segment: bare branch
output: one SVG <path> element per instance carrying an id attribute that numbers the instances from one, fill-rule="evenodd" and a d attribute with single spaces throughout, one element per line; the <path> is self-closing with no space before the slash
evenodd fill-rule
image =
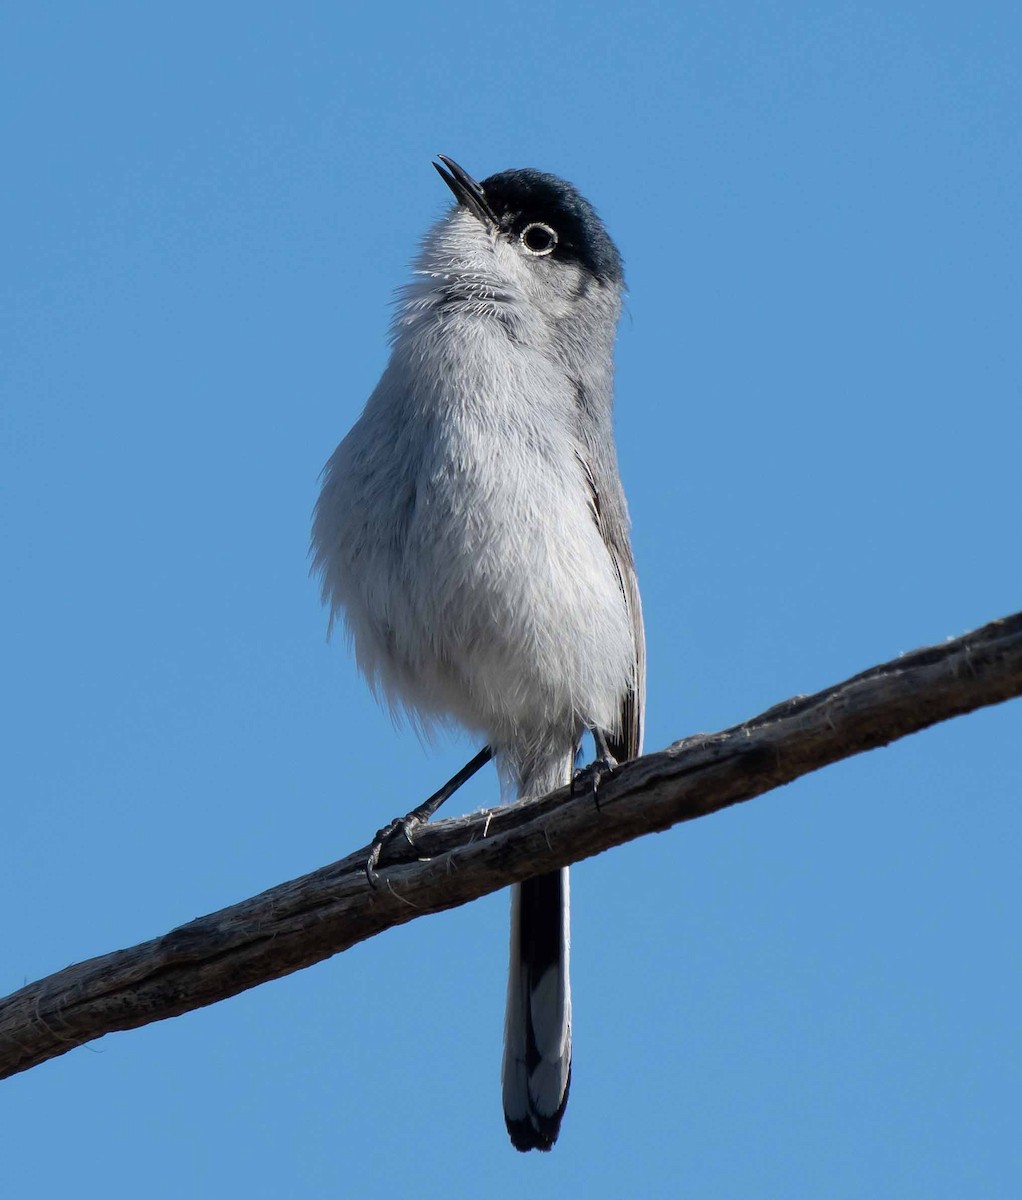
<path id="1" fill-rule="evenodd" d="M 22 1071 L 105 1034 L 176 1016 L 323 960 L 390 927 L 467 902 L 519 880 L 589 857 L 636 837 L 700 817 L 761 794 L 833 762 L 882 745 L 952 717 L 1022 695 L 1022 616 L 1021 612 L 949 642 L 899 657 L 814 695 L 793 698 L 730 730 L 691 737 L 625 765 L 601 784 L 599 809 L 588 795 L 572 797 L 566 788 L 537 800 L 436 823 L 417 834 L 417 852 L 385 856 L 381 887 L 370 890 L 363 872 L 368 846 L 322 869 L 180 927 L 159 938 L 74 965 L 19 990 L 0 1003 L 0 1078 Z"/>

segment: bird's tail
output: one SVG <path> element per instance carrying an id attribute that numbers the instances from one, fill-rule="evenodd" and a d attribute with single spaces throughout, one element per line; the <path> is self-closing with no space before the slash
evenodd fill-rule
<path id="1" fill-rule="evenodd" d="M 571 1001 L 569 971 L 569 874 L 566 868 L 525 881 L 512 887 L 510 955 L 502 1078 L 505 1121 L 513 1145 L 519 1150 L 550 1150 L 557 1138 L 568 1095 L 571 1076 Z M 568 781 L 566 776 L 548 781 L 543 792 Z M 533 786 L 528 794 L 543 794 Z"/>

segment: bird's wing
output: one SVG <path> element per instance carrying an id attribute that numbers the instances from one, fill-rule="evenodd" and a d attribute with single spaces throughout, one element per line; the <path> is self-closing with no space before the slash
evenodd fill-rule
<path id="1" fill-rule="evenodd" d="M 605 504 L 591 461 L 580 451 L 575 451 L 589 489 L 591 511 L 613 563 L 631 623 L 634 648 L 634 667 L 632 680 L 622 702 L 620 717 L 620 730 L 614 735 L 608 734 L 608 747 L 619 762 L 639 756 L 642 747 L 645 703 L 646 659 L 644 631 L 640 596 L 628 531 L 623 495 L 618 496 L 615 503 Z"/>

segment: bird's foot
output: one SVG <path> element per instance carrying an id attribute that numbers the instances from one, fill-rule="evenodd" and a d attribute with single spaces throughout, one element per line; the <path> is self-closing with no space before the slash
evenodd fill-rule
<path id="1" fill-rule="evenodd" d="M 376 833 L 365 866 L 365 875 L 370 886 L 374 888 L 379 885 L 377 870 L 381 855 L 388 844 L 401 835 L 411 848 L 415 849 L 415 843 L 412 835 L 417 828 L 427 822 L 450 796 L 484 765 L 491 760 L 494 751 L 487 745 L 442 787 L 425 801 L 403 817 L 396 818 Z"/>
<path id="2" fill-rule="evenodd" d="M 586 766 L 575 771 L 572 779 L 571 790 L 573 795 L 577 795 L 589 790 L 598 804 L 599 789 L 603 782 L 619 765 L 616 759 L 608 752 Z"/>
<path id="3" fill-rule="evenodd" d="M 415 849 L 413 834 L 416 829 L 424 823 L 424 818 L 414 811 L 390 822 L 375 834 L 365 866 L 365 873 L 368 883 L 374 888 L 379 887 L 379 877 L 376 869 L 385 848 L 398 838 L 403 837 L 408 846 Z"/>
<path id="4" fill-rule="evenodd" d="M 575 795 L 587 790 L 591 791 L 593 798 L 599 807 L 598 793 L 602 782 L 620 765 L 609 747 L 607 735 L 600 728 L 592 728 L 591 731 L 595 746 L 596 756 L 593 762 L 575 772 L 572 779 L 571 792 Z"/>

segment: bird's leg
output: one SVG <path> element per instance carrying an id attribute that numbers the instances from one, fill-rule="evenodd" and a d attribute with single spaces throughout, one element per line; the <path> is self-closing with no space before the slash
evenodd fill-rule
<path id="1" fill-rule="evenodd" d="M 416 827 L 428 821 L 443 804 L 469 779 L 493 758 L 493 749 L 487 745 L 445 784 L 425 801 L 404 816 L 395 819 L 375 834 L 365 868 L 366 877 L 371 886 L 377 886 L 378 880 L 376 868 L 385 845 L 400 833 L 410 845 L 415 845 L 411 835 Z"/>
<path id="2" fill-rule="evenodd" d="M 618 761 L 611 752 L 606 732 L 599 728 L 594 727 L 591 731 L 594 741 L 597 756 L 594 765 L 598 764 L 608 771 L 618 767 Z"/>
<path id="3" fill-rule="evenodd" d="M 599 787 L 604 777 L 610 774 L 619 764 L 610 749 L 606 732 L 595 726 L 590 728 L 596 751 L 596 756 L 593 762 L 574 773 L 571 786 L 573 794 L 590 788 L 595 799 L 598 795 Z"/>

